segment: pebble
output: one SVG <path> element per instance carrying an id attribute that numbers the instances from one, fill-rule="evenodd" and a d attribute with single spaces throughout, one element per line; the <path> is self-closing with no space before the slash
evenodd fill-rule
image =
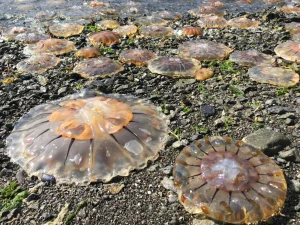
<path id="1" fill-rule="evenodd" d="M 212 220 L 204 219 L 195 219 L 197 218 L 193 219 L 192 224 L 193 225 L 217 225 L 217 223 Z"/>
<path id="2" fill-rule="evenodd" d="M 174 148 L 178 148 L 188 145 L 188 140 L 184 139 L 183 140 L 179 140 L 173 143 L 172 146 Z"/>
<path id="3" fill-rule="evenodd" d="M 300 193 L 300 181 L 298 180 L 291 180 L 291 184 L 292 188 L 296 193 Z"/>
<path id="4" fill-rule="evenodd" d="M 215 115 L 216 111 L 214 107 L 215 106 L 207 105 L 202 105 L 200 108 L 201 115 L 205 117 L 207 117 Z"/>
<path id="5" fill-rule="evenodd" d="M 160 169 L 160 172 L 161 170 L 164 174 L 169 175 L 172 173 L 172 166 L 170 165 L 168 166 L 167 166 L 163 168 Z"/>
<path id="6" fill-rule="evenodd" d="M 59 94 L 57 95 L 60 95 L 66 92 L 67 91 L 67 87 L 63 87 L 59 89 L 57 93 Z"/>
<path id="7" fill-rule="evenodd" d="M 176 188 L 174 186 L 173 180 L 169 179 L 171 178 L 166 177 L 165 176 L 161 182 L 162 185 L 165 189 L 170 190 L 176 192 Z"/>
<path id="8" fill-rule="evenodd" d="M 25 182 L 24 171 L 23 170 L 19 170 L 16 174 L 16 177 L 19 184 L 21 184 Z"/>

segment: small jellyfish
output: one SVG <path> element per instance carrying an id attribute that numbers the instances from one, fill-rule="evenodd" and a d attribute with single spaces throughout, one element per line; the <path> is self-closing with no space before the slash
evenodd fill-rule
<path id="1" fill-rule="evenodd" d="M 252 19 L 252 20 L 245 17 L 237 17 L 239 18 L 234 18 L 229 20 L 228 22 L 228 26 L 229 25 L 236 28 L 248 28 L 257 27 L 260 23 L 261 22 Z"/>
<path id="2" fill-rule="evenodd" d="M 170 76 L 177 77 L 193 77 L 195 73 L 195 71 L 199 69 L 200 67 L 199 63 L 197 60 L 178 57 L 177 56 L 175 57 L 158 57 L 148 63 L 148 69 L 153 73 Z"/>
<path id="3" fill-rule="evenodd" d="M 186 36 L 201 36 L 202 34 L 202 30 L 200 28 L 191 26 L 184 26 L 182 30 L 183 34 Z"/>
<path id="4" fill-rule="evenodd" d="M 270 65 L 274 60 L 272 56 L 270 55 L 264 54 L 254 49 L 249 49 L 251 50 L 243 51 L 235 51 L 230 55 L 229 59 L 234 62 L 240 65 L 247 66 L 255 66 L 261 64 L 268 64 Z"/>
<path id="5" fill-rule="evenodd" d="M 8 27 L 6 28 L 4 27 L 1 33 L 1 35 L 5 38 L 9 40 L 14 40 L 16 36 L 22 33 L 24 33 L 29 30 L 28 29 L 24 27 Z"/>
<path id="6" fill-rule="evenodd" d="M 129 37 L 134 35 L 137 31 L 138 30 L 137 26 L 133 25 L 123 25 L 125 26 L 121 26 L 113 30 L 113 32 L 118 34 L 119 36 L 124 37 L 129 36 Z"/>
<path id="7" fill-rule="evenodd" d="M 99 49 L 92 47 L 85 47 L 87 48 L 83 48 L 77 51 L 75 54 L 76 57 L 87 58 L 95 58 L 99 56 L 100 56 L 100 52 Z"/>
<path id="8" fill-rule="evenodd" d="M 250 68 L 248 71 L 249 77 L 257 82 L 262 83 L 266 83 L 271 84 L 277 86 L 290 87 L 296 85 L 299 81 L 299 75 L 295 72 L 293 70 L 281 68 L 280 67 L 264 66 L 257 66 Z"/>
<path id="9" fill-rule="evenodd" d="M 270 217 L 280 212 L 285 202 L 287 191 L 287 185 L 283 173 L 277 164 L 259 150 L 250 145 L 238 140 L 234 140 L 228 137 L 221 137 L 216 136 L 195 141 L 189 146 L 185 147 L 176 159 L 175 165 L 173 171 L 174 181 L 174 185 L 178 192 L 179 200 L 188 212 L 195 214 L 202 214 L 220 221 L 235 224 L 250 224 L 265 220 Z"/>
<path id="10" fill-rule="evenodd" d="M 102 2 L 95 1 L 91 1 L 89 4 L 90 7 L 95 8 L 101 8 L 106 5 Z"/>
<path id="11" fill-rule="evenodd" d="M 202 6 L 200 7 L 199 7 L 189 10 L 188 13 L 195 17 L 201 17 L 209 15 L 215 15 L 222 16 L 224 13 L 225 12 L 218 7 L 212 6 Z"/>
<path id="12" fill-rule="evenodd" d="M 284 59 L 291 61 L 300 61 L 300 42 L 298 41 L 288 41 L 278 45 L 274 50 L 276 54 Z"/>
<path id="13" fill-rule="evenodd" d="M 104 20 L 97 22 L 95 25 L 101 28 L 102 29 L 114 29 L 119 27 L 120 25 L 118 21 L 114 20 Z"/>
<path id="14" fill-rule="evenodd" d="M 162 11 L 157 13 L 152 14 L 155 16 L 157 16 L 167 21 L 170 21 L 175 22 L 181 19 L 182 19 L 182 14 L 178 12 L 174 12 L 168 11 L 164 10 L 166 11 Z"/>
<path id="15" fill-rule="evenodd" d="M 213 42 L 212 41 L 202 40 L 193 40 L 195 41 L 190 41 L 182 43 L 179 47 L 178 49 L 179 55 L 186 57 L 194 58 L 201 61 L 205 60 L 210 61 L 217 60 L 221 60 L 227 57 L 231 51 L 233 50 L 222 44 Z"/>
<path id="16" fill-rule="evenodd" d="M 289 4 L 278 8 L 277 9 L 277 10 L 285 13 L 294 13 L 299 14 L 300 12 L 300 7 L 298 6 L 294 6 Z"/>
<path id="17" fill-rule="evenodd" d="M 52 35 L 59 37 L 68 37 L 76 35 L 78 35 L 83 31 L 84 27 L 84 26 L 81 25 L 76 23 L 56 23 L 54 24 L 49 26 L 49 30 Z"/>
<path id="18" fill-rule="evenodd" d="M 142 17 L 136 18 L 135 22 L 139 25 L 149 26 L 150 25 L 166 25 L 167 23 L 167 21 L 161 18 L 154 16 L 144 16 Z"/>
<path id="19" fill-rule="evenodd" d="M 80 62 L 74 67 L 73 72 L 79 74 L 81 77 L 89 79 L 93 79 L 99 77 L 104 77 L 113 75 L 118 73 L 124 70 L 124 68 L 119 62 L 106 58 L 102 57 L 104 58 L 94 58 L 85 60 Z"/>
<path id="20" fill-rule="evenodd" d="M 227 20 L 220 16 L 212 15 L 213 16 L 208 15 L 198 20 L 197 23 L 200 27 L 209 28 L 224 28 L 228 26 Z"/>
<path id="21" fill-rule="evenodd" d="M 300 32 L 300 23 L 294 22 L 290 22 L 292 23 L 286 23 L 285 25 L 285 29 L 291 33 L 289 34 L 299 34 Z"/>
<path id="22" fill-rule="evenodd" d="M 108 46 L 118 43 L 120 40 L 120 39 L 119 35 L 111 31 L 107 31 L 102 31 L 94 33 L 89 34 L 87 38 L 88 42 L 89 42 L 95 46 L 105 45 Z"/>
<path id="23" fill-rule="evenodd" d="M 61 39 L 57 39 L 53 38 L 51 39 L 41 40 L 35 43 L 36 44 L 31 44 L 25 47 L 24 50 L 24 54 L 30 55 L 35 54 L 49 54 L 60 55 L 68 53 L 76 50 L 74 43 L 71 41 Z"/>
<path id="24" fill-rule="evenodd" d="M 130 49 L 126 50 L 123 50 L 120 54 L 119 58 L 121 62 L 129 64 L 133 63 L 134 64 L 137 66 L 146 66 L 150 60 L 154 59 L 157 55 L 157 54 L 151 51 L 143 49 Z"/>
<path id="25" fill-rule="evenodd" d="M 30 175 L 40 176 L 47 173 L 47 179 L 52 175 L 58 183 L 64 182 L 87 183 L 99 181 L 107 182 L 117 176 L 128 176 L 131 170 L 144 168 L 149 160 L 155 160 L 158 156 L 158 152 L 164 148 L 168 136 L 167 119 L 163 114 L 159 113 L 154 105 L 140 99 L 129 96 L 116 94 L 108 95 L 103 95 L 95 91 L 85 90 L 79 93 L 58 100 L 34 107 L 20 119 L 7 139 L 7 151 L 12 161 L 18 164 Z"/>
<path id="26" fill-rule="evenodd" d="M 41 40 L 45 40 L 50 38 L 50 36 L 46 34 L 35 32 L 27 32 L 19 34 L 15 37 L 15 40 L 23 42 L 25 44 L 32 44 L 37 42 Z"/>
<path id="27" fill-rule="evenodd" d="M 107 7 L 103 7 L 99 12 L 101 16 L 102 15 L 105 19 L 117 19 L 120 15 L 118 10 L 116 9 L 111 8 Z"/>
<path id="28" fill-rule="evenodd" d="M 203 81 L 212 77 L 214 72 L 213 69 L 209 68 L 201 68 L 195 71 L 195 79 L 202 81 Z"/>
<path id="29" fill-rule="evenodd" d="M 36 54 L 38 55 L 32 55 L 31 57 L 21 61 L 16 65 L 18 72 L 22 72 L 39 73 L 45 72 L 47 70 L 56 66 L 60 61 L 60 59 L 52 55 L 40 54 L 42 55 Z"/>
<path id="30" fill-rule="evenodd" d="M 149 26 L 141 27 L 140 32 L 141 37 L 150 38 L 161 38 L 163 37 L 172 35 L 173 31 L 172 28 L 158 25 L 151 25 L 153 26 Z"/>

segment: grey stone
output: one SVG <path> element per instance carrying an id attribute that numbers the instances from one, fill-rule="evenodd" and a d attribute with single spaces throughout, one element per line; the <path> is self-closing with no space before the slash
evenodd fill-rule
<path id="1" fill-rule="evenodd" d="M 38 82 L 43 86 L 47 85 L 49 81 L 49 79 L 41 75 L 38 75 L 37 78 Z"/>
<path id="2" fill-rule="evenodd" d="M 295 114 L 293 113 L 286 113 L 278 117 L 280 119 L 295 118 Z"/>
<path id="3" fill-rule="evenodd" d="M 153 164 L 155 165 L 150 166 L 147 170 L 151 172 L 155 171 L 158 166 L 158 164 Z"/>
<path id="4" fill-rule="evenodd" d="M 292 189 L 297 193 L 300 193 L 300 181 L 298 180 L 291 180 Z"/>
<path id="5" fill-rule="evenodd" d="M 174 186 L 173 180 L 169 179 L 171 178 L 166 177 L 165 176 L 161 182 L 162 185 L 165 189 L 170 190 L 176 192 L 176 188 Z"/>
<path id="6" fill-rule="evenodd" d="M 24 182 L 25 180 L 24 175 L 24 171 L 23 170 L 19 170 L 18 172 L 17 170 L 16 177 L 19 184 L 25 183 Z"/>
<path id="7" fill-rule="evenodd" d="M 192 224 L 193 225 L 217 225 L 217 223 L 212 220 L 204 219 L 195 219 L 197 218 L 193 219 Z"/>
<path id="8" fill-rule="evenodd" d="M 282 134 L 278 132 L 275 132 L 271 130 L 267 129 L 261 129 L 243 138 L 243 141 L 248 144 L 253 146 L 258 149 L 262 150 L 266 155 L 271 156 L 275 155 L 276 154 L 281 150 L 283 150 L 286 146 L 290 144 L 291 142 L 287 137 Z"/>
<path id="9" fill-rule="evenodd" d="M 270 114 L 278 114 L 280 115 L 285 113 L 286 111 L 287 110 L 283 107 L 279 106 L 271 106 L 273 107 L 269 107 L 268 110 Z"/>
<path id="10" fill-rule="evenodd" d="M 207 117 L 215 115 L 216 112 L 214 107 L 209 105 L 202 105 L 200 108 L 201 115 L 205 117 Z"/>
<path id="11" fill-rule="evenodd" d="M 179 148 L 187 145 L 188 144 L 188 140 L 184 139 L 183 140 L 179 140 L 173 143 L 172 146 L 174 148 Z"/>
<path id="12" fill-rule="evenodd" d="M 271 105 L 276 104 L 276 100 L 274 99 L 270 99 L 266 100 L 265 104 L 267 105 Z"/>
<path id="13" fill-rule="evenodd" d="M 279 152 L 279 157 L 280 157 L 287 160 L 291 161 L 295 161 L 296 157 L 296 152 L 295 154 L 296 149 L 290 149 L 292 150 L 284 151 Z"/>
<path id="14" fill-rule="evenodd" d="M 167 166 L 163 168 L 160 169 L 160 172 L 161 170 L 164 174 L 169 175 L 171 174 L 172 170 L 172 166 L 170 165 L 168 166 Z"/>
<path id="15" fill-rule="evenodd" d="M 65 93 L 67 91 L 67 87 L 63 87 L 58 90 L 58 95 Z"/>
<path id="16" fill-rule="evenodd" d="M 175 87 L 182 87 L 183 86 L 192 84 L 196 82 L 196 79 L 182 79 L 178 80 L 175 84 Z"/>

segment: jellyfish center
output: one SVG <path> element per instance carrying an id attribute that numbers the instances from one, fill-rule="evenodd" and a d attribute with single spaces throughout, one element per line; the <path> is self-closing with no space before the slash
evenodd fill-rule
<path id="1" fill-rule="evenodd" d="M 258 181 L 258 174 L 252 164 L 247 160 L 242 159 L 238 157 L 235 153 L 229 152 L 212 152 L 207 155 L 203 160 L 201 165 L 202 177 L 205 181 L 214 187 L 226 191 L 246 191 L 250 189 L 252 183 Z"/>
<path id="2" fill-rule="evenodd" d="M 132 120 L 133 115 L 129 106 L 122 102 L 117 101 L 117 100 L 104 97 L 97 97 L 81 100 L 75 100 L 69 101 L 62 105 L 62 107 L 53 112 L 49 117 L 49 121 L 54 123 L 55 129 L 56 134 L 60 135 L 66 138 L 73 138 L 79 140 L 87 140 L 91 139 L 96 135 L 102 135 L 105 133 L 111 134 L 118 131 L 128 124 L 130 120 Z"/>

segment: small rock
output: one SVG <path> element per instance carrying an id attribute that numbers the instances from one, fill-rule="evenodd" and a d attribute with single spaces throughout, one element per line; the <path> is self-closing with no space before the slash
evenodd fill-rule
<path id="1" fill-rule="evenodd" d="M 147 170 L 151 172 L 155 171 L 158 166 L 158 164 L 153 164 L 155 165 L 150 166 Z"/>
<path id="2" fill-rule="evenodd" d="M 192 224 L 193 225 L 217 225 L 217 223 L 211 220 L 205 219 L 195 219 L 197 218 L 193 219 Z"/>
<path id="3" fill-rule="evenodd" d="M 280 119 L 283 119 L 292 118 L 290 119 L 295 118 L 295 114 L 293 113 L 286 113 L 278 117 Z"/>
<path id="4" fill-rule="evenodd" d="M 13 208 L 7 216 L 7 219 L 10 220 L 13 218 L 15 218 L 20 212 L 20 208 L 15 208 L 14 210 Z"/>
<path id="5" fill-rule="evenodd" d="M 286 125 L 293 125 L 294 124 L 294 120 L 290 118 L 287 118 L 285 122 Z"/>
<path id="6" fill-rule="evenodd" d="M 161 170 L 164 174 L 169 175 L 171 174 L 172 170 L 172 166 L 170 165 L 168 166 L 167 166 L 163 168 L 160 169 L 160 172 Z"/>
<path id="7" fill-rule="evenodd" d="M 19 170 L 16 174 L 16 177 L 19 184 L 20 184 L 24 183 L 25 179 L 24 175 L 24 171 L 23 170 Z"/>
<path id="8" fill-rule="evenodd" d="M 202 105 L 200 108 L 201 115 L 205 117 L 207 117 L 215 115 L 216 112 L 214 107 L 209 105 Z"/>
<path id="9" fill-rule="evenodd" d="M 280 115 L 285 113 L 286 111 L 287 110 L 283 107 L 279 106 L 271 106 L 273 107 L 269 107 L 268 110 L 270 114 L 278 114 Z"/>
<path id="10" fill-rule="evenodd" d="M 56 180 L 54 176 L 47 174 L 42 174 L 41 179 L 42 182 L 46 182 L 51 184 L 55 184 L 56 182 Z"/>
<path id="11" fill-rule="evenodd" d="M 122 184 L 118 183 L 113 183 L 109 184 L 105 184 L 104 187 L 107 191 L 114 195 L 114 194 L 118 194 L 124 187 L 125 185 L 121 183 Z"/>
<path id="12" fill-rule="evenodd" d="M 34 201 L 39 199 L 40 197 L 38 194 L 32 193 L 25 199 L 28 201 Z"/>
<path id="13" fill-rule="evenodd" d="M 169 203 L 173 203 L 177 201 L 178 199 L 178 197 L 174 192 L 170 191 L 168 193 L 168 201 Z"/>
<path id="14" fill-rule="evenodd" d="M 265 101 L 266 106 L 267 105 L 271 105 L 276 104 L 276 100 L 274 99 L 269 99 Z"/>
<path id="15" fill-rule="evenodd" d="M 291 180 L 291 185 L 293 189 L 296 193 L 300 193 L 300 181 L 298 180 Z"/>
<path id="16" fill-rule="evenodd" d="M 82 209 L 80 209 L 77 215 L 82 218 L 86 218 L 86 211 L 83 207 Z"/>
<path id="17" fill-rule="evenodd" d="M 281 133 L 272 131 L 273 130 L 265 129 L 261 129 L 243 138 L 243 141 L 248 144 L 253 146 L 258 149 L 262 150 L 265 154 L 269 156 L 273 156 L 279 152 L 279 151 L 284 149 L 285 147 L 291 143 L 289 139 Z"/>
<path id="18" fill-rule="evenodd" d="M 184 139 L 183 140 L 179 140 L 173 143 L 172 146 L 174 148 L 178 148 L 188 145 L 188 140 Z"/>
<path id="19" fill-rule="evenodd" d="M 38 82 L 43 86 L 46 86 L 48 84 L 49 80 L 49 79 L 41 75 L 38 75 L 37 78 Z"/>
<path id="20" fill-rule="evenodd" d="M 67 87 L 63 87 L 58 90 L 58 95 L 60 95 L 66 92 L 67 91 Z"/>
<path id="21" fill-rule="evenodd" d="M 7 170 L 8 169 L 4 168 L 0 171 L 0 177 L 2 177 L 6 175 L 7 174 Z"/>
<path id="22" fill-rule="evenodd" d="M 170 190 L 176 192 L 176 188 L 174 186 L 173 180 L 169 179 L 171 178 L 166 177 L 165 176 L 161 182 L 162 185 L 165 189 Z"/>
<path id="23" fill-rule="evenodd" d="M 182 79 L 178 80 L 175 84 L 175 87 L 182 87 L 183 86 L 192 84 L 196 82 L 196 79 Z"/>

